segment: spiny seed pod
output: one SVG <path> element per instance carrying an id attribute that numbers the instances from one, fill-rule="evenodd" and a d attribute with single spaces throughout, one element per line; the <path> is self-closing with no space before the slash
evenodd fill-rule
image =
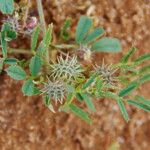
<path id="1" fill-rule="evenodd" d="M 104 83 L 111 85 L 114 85 L 116 83 L 117 79 L 116 75 L 115 77 L 114 75 L 117 70 L 118 69 L 114 70 L 112 67 L 112 65 L 108 65 L 106 64 L 105 66 L 104 62 L 104 60 L 101 66 L 96 65 L 95 68 L 95 69 L 102 78 L 104 81 Z"/>
<path id="2" fill-rule="evenodd" d="M 48 82 L 44 85 L 44 87 L 41 91 L 43 92 L 41 93 L 47 94 L 50 98 L 55 100 L 56 104 L 58 101 L 62 104 L 66 94 L 67 93 L 67 89 L 65 83 L 64 83 L 60 81 L 50 81 L 48 78 Z"/>
<path id="3" fill-rule="evenodd" d="M 68 81 L 74 80 L 79 77 L 82 76 L 82 71 L 84 70 L 82 70 L 80 65 L 77 60 L 77 57 L 76 56 L 70 57 L 69 57 L 68 53 L 66 57 L 64 60 L 62 56 L 58 57 L 58 63 L 54 64 L 51 65 L 51 76 L 54 80 L 59 79 L 61 79 L 67 82 Z"/>

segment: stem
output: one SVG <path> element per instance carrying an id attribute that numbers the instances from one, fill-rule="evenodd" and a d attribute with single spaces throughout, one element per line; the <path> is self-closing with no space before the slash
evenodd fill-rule
<path id="1" fill-rule="evenodd" d="M 29 10 L 31 3 L 31 1 L 29 0 L 27 2 L 26 10 L 25 14 L 23 18 L 23 29 L 26 25 L 26 21 L 28 17 Z"/>
<path id="2" fill-rule="evenodd" d="M 43 31 L 43 36 L 45 34 L 46 30 L 46 25 L 44 15 L 42 4 L 42 0 L 36 0 L 38 11 L 40 19 L 41 27 Z"/>
<path id="3" fill-rule="evenodd" d="M 57 49 L 70 49 L 77 48 L 77 46 L 75 45 L 62 44 L 60 45 L 50 45 L 53 47 Z"/>
<path id="4" fill-rule="evenodd" d="M 13 53 L 24 54 L 29 54 L 29 55 L 34 53 L 28 49 L 24 49 L 18 48 L 19 49 L 13 48 L 8 47 L 8 52 L 9 54 Z M 75 45 L 71 45 L 63 44 L 61 45 L 49 45 L 51 46 L 55 48 L 55 49 L 50 49 L 53 51 L 58 51 L 56 49 L 63 49 L 61 50 L 66 49 L 76 48 L 76 46 Z M 0 48 L 2 48 L 1 45 Z"/>
<path id="5" fill-rule="evenodd" d="M 8 47 L 8 53 L 10 54 L 14 53 L 18 54 L 22 54 L 33 55 L 33 52 L 28 49 L 22 49 L 18 48 L 18 49 Z M 60 50 L 58 50 L 60 52 L 60 51 L 64 49 L 71 49 L 76 48 L 76 45 L 71 45 L 64 44 L 60 45 L 49 45 L 54 48 L 56 49 L 50 49 L 53 51 L 57 51 L 57 50 L 58 49 L 62 49 Z M 1 45 L 0 48 L 2 48 Z M 1 55 L 1 51 L 0 53 Z"/>
<path id="6" fill-rule="evenodd" d="M 20 54 L 33 55 L 33 54 L 30 50 L 26 49 L 18 49 L 8 48 L 8 53 L 11 54 L 13 53 Z M 2 54 L 0 51 L 0 56 Z"/>
<path id="7" fill-rule="evenodd" d="M 46 24 L 45 20 L 44 15 L 42 4 L 42 0 L 36 0 L 38 11 L 40 19 L 40 22 L 43 33 L 43 38 L 45 36 L 46 30 Z M 49 57 L 51 55 L 49 53 L 49 49 L 47 49 L 46 54 L 46 60 L 48 64 L 50 59 Z"/>
<path id="8" fill-rule="evenodd" d="M 33 55 L 33 54 L 30 50 L 24 49 L 18 49 L 8 48 L 8 53 L 10 53 L 11 55 L 11 53 L 24 54 Z"/>

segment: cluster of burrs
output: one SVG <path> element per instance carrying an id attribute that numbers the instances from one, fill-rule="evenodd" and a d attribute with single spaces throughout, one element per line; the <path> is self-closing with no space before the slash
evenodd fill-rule
<path id="1" fill-rule="evenodd" d="M 71 57 L 67 54 L 65 59 L 64 60 L 62 56 L 58 57 L 58 62 L 55 64 L 51 64 L 51 70 L 50 76 L 47 83 L 45 84 L 43 90 L 42 88 L 42 92 L 48 95 L 49 97 L 57 102 L 60 101 L 58 102 L 62 103 L 67 93 L 68 92 L 67 87 L 68 84 L 72 84 L 75 79 L 82 75 L 82 70 L 80 65 L 77 60 L 77 57 L 75 56 Z"/>
<path id="2" fill-rule="evenodd" d="M 110 85 L 114 86 L 117 81 L 118 81 L 116 75 L 115 77 L 115 72 L 116 74 L 117 69 L 115 69 L 111 66 L 113 65 L 108 65 L 104 63 L 104 60 L 101 66 L 96 65 L 95 68 L 95 69 L 101 77 L 103 79 L 104 83 Z"/>
<path id="3" fill-rule="evenodd" d="M 46 82 L 43 89 L 41 90 L 43 94 L 44 93 L 47 94 L 50 98 L 55 100 L 56 103 L 59 102 L 62 104 L 63 103 L 63 99 L 64 99 L 67 92 L 66 87 L 66 86 L 63 82 L 59 81 L 53 81 L 53 82 L 48 79 L 48 80 L 47 84 Z"/>
<path id="4" fill-rule="evenodd" d="M 81 76 L 82 76 L 82 72 L 83 70 L 81 69 L 81 65 L 78 63 L 77 56 L 75 56 L 71 57 L 67 54 L 65 59 L 64 60 L 62 56 L 58 57 L 57 61 L 59 62 L 55 64 L 52 64 L 51 67 L 51 77 L 55 80 L 60 79 L 66 82 L 69 82 L 74 80 Z"/>

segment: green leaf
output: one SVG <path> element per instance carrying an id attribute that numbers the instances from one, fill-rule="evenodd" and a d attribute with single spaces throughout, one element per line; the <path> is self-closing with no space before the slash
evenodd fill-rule
<path id="1" fill-rule="evenodd" d="M 37 95 L 42 94 L 41 90 L 39 88 L 35 87 L 34 88 L 34 95 Z"/>
<path id="2" fill-rule="evenodd" d="M 31 50 L 34 51 L 35 51 L 37 44 L 38 38 L 40 31 L 40 27 L 38 25 L 34 30 L 32 35 L 31 42 Z"/>
<path id="3" fill-rule="evenodd" d="M 52 36 L 53 26 L 51 23 L 48 27 L 48 28 L 45 34 L 43 40 L 44 45 L 45 43 L 46 50 L 48 48 L 52 40 Z"/>
<path id="4" fill-rule="evenodd" d="M 92 20 L 89 18 L 85 16 L 81 16 L 78 23 L 76 31 L 75 39 L 78 44 L 82 43 L 82 42 L 88 33 L 90 29 L 92 26 Z"/>
<path id="5" fill-rule="evenodd" d="M 44 98 L 44 102 L 47 107 L 50 105 L 51 100 L 49 96 L 47 95 L 45 95 Z"/>
<path id="6" fill-rule="evenodd" d="M 114 64 L 113 67 L 123 69 L 130 70 L 135 69 L 135 66 L 127 63 L 116 63 L 118 64 Z"/>
<path id="7" fill-rule="evenodd" d="M 24 59 L 20 60 L 19 59 L 17 63 L 20 67 L 25 68 L 29 66 L 29 61 L 28 61 Z"/>
<path id="8" fill-rule="evenodd" d="M 14 65 L 18 64 L 17 63 L 17 59 L 15 58 L 6 58 L 4 61 L 5 64 Z"/>
<path id="9" fill-rule="evenodd" d="M 73 104 L 70 104 L 69 107 L 72 112 L 79 117 L 85 121 L 90 124 L 92 123 L 92 120 L 90 119 L 88 114 L 80 108 L 77 106 Z"/>
<path id="10" fill-rule="evenodd" d="M 104 33 L 105 32 L 103 28 L 96 28 L 93 32 L 88 35 L 87 36 L 85 40 L 82 42 L 85 44 L 92 42 L 96 39 L 102 36 Z"/>
<path id="11" fill-rule="evenodd" d="M 84 100 L 80 93 L 76 93 L 76 97 L 79 102 L 82 102 Z"/>
<path id="12" fill-rule="evenodd" d="M 19 66 L 11 66 L 7 68 L 6 71 L 8 75 L 14 79 L 18 80 L 22 80 L 26 78 L 26 72 Z"/>
<path id="13" fill-rule="evenodd" d="M 99 91 L 102 89 L 103 85 L 103 80 L 102 79 L 98 79 L 96 82 L 96 86 L 98 92 Z"/>
<path id="14" fill-rule="evenodd" d="M 117 100 L 118 99 L 118 95 L 114 94 L 115 93 L 109 92 L 108 91 L 103 94 L 105 97 L 111 98 Z"/>
<path id="15" fill-rule="evenodd" d="M 124 104 L 122 100 L 123 99 L 118 99 L 117 102 L 118 105 L 122 114 L 124 118 L 127 122 L 129 121 L 129 117 Z"/>
<path id="16" fill-rule="evenodd" d="M 97 97 L 101 97 L 102 95 L 102 90 L 103 84 L 103 80 L 98 78 L 96 82 L 96 93 L 95 93 Z"/>
<path id="17" fill-rule="evenodd" d="M 0 74 L 2 72 L 4 60 L 6 60 L 4 58 L 0 58 Z"/>
<path id="18" fill-rule="evenodd" d="M 45 104 L 50 110 L 51 111 L 54 113 L 55 113 L 55 111 L 52 104 L 51 105 L 51 100 L 49 96 L 47 95 L 46 95 L 42 98 L 44 98 L 44 102 Z"/>
<path id="19" fill-rule="evenodd" d="M 88 97 L 90 96 L 84 93 L 81 94 L 81 95 L 85 102 L 87 106 L 91 111 L 95 112 L 96 110 L 94 105 L 90 97 Z"/>
<path id="20" fill-rule="evenodd" d="M 30 96 L 34 95 L 34 91 L 35 89 L 34 84 L 30 78 L 29 80 L 25 81 L 22 87 L 22 92 L 25 94 L 23 95 Z"/>
<path id="21" fill-rule="evenodd" d="M 74 97 L 74 94 L 73 93 L 69 93 L 67 96 L 66 100 L 65 105 L 69 105 L 72 101 Z"/>
<path id="22" fill-rule="evenodd" d="M 37 54 L 38 55 L 41 57 L 43 57 L 46 53 L 46 49 L 47 51 L 46 45 L 42 42 L 44 41 L 41 41 L 38 47 Z"/>
<path id="23" fill-rule="evenodd" d="M 135 62 L 135 64 L 140 64 L 145 61 L 150 60 L 150 53 L 146 53 L 148 54 L 145 54 L 141 56 L 133 62 Z"/>
<path id="24" fill-rule="evenodd" d="M 17 38 L 17 33 L 16 32 L 11 30 L 12 31 L 7 32 L 5 39 L 5 40 L 9 42 L 10 41 Z"/>
<path id="25" fill-rule="evenodd" d="M 14 1 L 12 0 L 0 0 L 0 11 L 4 14 L 12 14 L 14 10 L 14 3 L 13 5 Z"/>
<path id="26" fill-rule="evenodd" d="M 42 56 L 46 57 L 47 60 L 49 60 L 49 49 L 48 49 L 50 45 L 52 40 L 52 36 L 53 26 L 51 23 L 48 27 L 47 31 L 46 31 L 43 39 L 41 43 L 40 48 L 38 51 L 38 55 L 39 53 L 42 58 Z"/>
<path id="27" fill-rule="evenodd" d="M 128 52 L 126 55 L 124 55 L 121 61 L 123 63 L 124 63 L 128 62 L 129 58 L 138 50 L 134 47 L 132 47 Z"/>
<path id="28" fill-rule="evenodd" d="M 150 106 L 144 104 L 133 100 L 129 100 L 126 102 L 129 102 L 127 103 L 136 107 L 144 110 L 148 112 L 150 112 Z"/>
<path id="29" fill-rule="evenodd" d="M 138 96 L 138 94 L 135 98 L 137 101 L 146 105 L 150 106 L 150 100 L 145 99 L 143 96 Z"/>
<path id="30" fill-rule="evenodd" d="M 139 79 L 139 83 L 142 84 L 143 84 L 148 81 L 150 81 L 150 74 L 145 74 L 144 76 Z"/>
<path id="31" fill-rule="evenodd" d="M 145 65 L 147 66 L 143 66 L 143 67 L 139 69 L 138 73 L 141 74 L 142 74 L 149 71 L 150 73 L 150 65 Z"/>
<path id="32" fill-rule="evenodd" d="M 2 32 L 4 32 L 5 36 L 5 40 L 8 41 L 10 41 L 17 38 L 17 34 L 16 31 L 13 31 L 11 25 L 8 23 L 4 23 L 2 27 Z"/>
<path id="33" fill-rule="evenodd" d="M 29 66 L 30 70 L 32 76 L 36 76 L 39 72 L 41 68 L 42 64 L 41 59 L 39 56 L 36 55 L 31 58 Z"/>
<path id="34" fill-rule="evenodd" d="M 69 18 L 68 17 L 65 21 L 65 22 L 62 28 L 61 27 L 60 37 L 64 40 L 68 40 L 69 38 L 69 33 L 67 31 L 70 26 L 71 22 L 71 19 Z"/>
<path id="35" fill-rule="evenodd" d="M 5 33 L 3 31 L 1 34 L 1 40 L 2 52 L 3 58 L 7 58 L 7 42 L 5 40 Z"/>
<path id="36" fill-rule="evenodd" d="M 115 100 L 116 100 L 117 103 L 123 116 L 126 121 L 129 121 L 129 117 L 123 102 L 123 99 L 114 93 L 110 92 L 105 92 L 104 95 L 106 97 L 111 98 Z"/>
<path id="37" fill-rule="evenodd" d="M 119 92 L 119 96 L 122 97 L 123 97 L 129 94 L 138 87 L 139 84 L 137 82 L 133 82 L 130 84 L 124 89 Z"/>
<path id="38" fill-rule="evenodd" d="M 4 23 L 6 24 L 3 24 L 1 31 L 1 35 L 0 33 L 1 37 L 1 42 L 2 50 L 3 58 L 7 58 L 7 41 L 9 41 L 16 38 L 17 37 L 17 33 L 11 29 L 11 27 L 8 23 Z"/>
<path id="39" fill-rule="evenodd" d="M 124 89 L 119 92 L 119 96 L 121 97 L 125 96 L 129 94 L 134 90 L 136 89 L 141 85 L 148 81 L 150 81 L 150 74 L 147 74 L 143 76 L 142 77 L 137 79 L 133 81 Z"/>
<path id="40" fill-rule="evenodd" d="M 91 75 L 91 76 L 83 86 L 82 88 L 83 90 L 87 88 L 94 82 L 97 75 L 98 74 L 95 74 Z"/>
<path id="41" fill-rule="evenodd" d="M 114 52 L 114 53 L 122 51 L 121 50 L 121 44 L 119 40 L 115 38 L 106 37 L 96 42 L 92 45 L 91 50 L 101 52 Z"/>

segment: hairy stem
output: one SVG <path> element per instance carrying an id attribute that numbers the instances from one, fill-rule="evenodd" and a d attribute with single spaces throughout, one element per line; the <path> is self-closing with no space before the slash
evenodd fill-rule
<path id="1" fill-rule="evenodd" d="M 8 53 L 11 54 L 13 53 L 20 54 L 33 55 L 33 53 L 27 49 L 18 49 L 8 48 Z"/>
<path id="2" fill-rule="evenodd" d="M 9 54 L 13 53 L 18 54 L 22 54 L 33 55 L 33 52 L 28 49 L 23 49 L 17 48 L 19 49 L 15 48 L 12 48 L 8 47 L 8 52 Z M 63 44 L 59 45 L 49 45 L 55 49 L 51 49 L 53 51 L 57 51 L 56 49 L 59 49 L 61 50 L 58 50 L 59 52 L 62 51 L 63 54 L 63 49 L 72 49 L 77 47 L 74 45 Z M 1 49 L 1 45 L 0 47 Z M 0 53 L 1 55 L 1 51 Z"/>
<path id="3" fill-rule="evenodd" d="M 30 50 L 26 49 L 18 49 L 7 47 L 8 53 L 11 54 L 13 53 L 18 54 L 22 54 L 33 55 L 33 54 Z M 0 55 L 2 55 L 2 52 L 0 52 Z M 0 47 L 1 49 L 1 45 Z"/>
<path id="4" fill-rule="evenodd" d="M 28 0 L 27 3 L 25 14 L 23 18 L 23 29 L 26 25 L 26 21 L 28 17 L 29 10 L 31 3 L 31 2 L 32 1 Z"/>
<path id="5" fill-rule="evenodd" d="M 46 24 L 44 16 L 43 8 L 42 4 L 42 0 L 36 0 L 37 4 L 38 12 L 39 14 L 41 27 L 43 32 L 43 36 L 45 36 L 46 30 Z M 48 48 L 45 55 L 47 63 L 49 63 L 50 60 L 49 55 L 50 57 L 49 50 Z"/>
<path id="6" fill-rule="evenodd" d="M 77 48 L 77 46 L 75 45 L 63 44 L 59 45 L 50 45 L 53 47 L 57 49 L 68 49 Z"/>
<path id="7" fill-rule="evenodd" d="M 38 11 L 40 19 L 41 29 L 42 27 L 43 35 L 44 35 L 46 31 L 46 25 L 44 15 L 42 4 L 42 0 L 36 0 Z"/>

